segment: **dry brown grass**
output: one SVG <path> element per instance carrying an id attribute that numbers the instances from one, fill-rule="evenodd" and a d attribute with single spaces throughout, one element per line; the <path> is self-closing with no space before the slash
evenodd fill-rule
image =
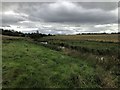
<path id="1" fill-rule="evenodd" d="M 112 42 L 119 42 L 118 36 L 119 38 L 120 35 L 118 34 L 109 34 L 105 35 L 59 35 L 47 37 L 49 39 L 54 39 L 67 40 L 86 40 L 99 41 Z"/>
<path id="2" fill-rule="evenodd" d="M 23 37 L 12 36 L 0 35 L 0 37 L 2 40 L 11 39 L 22 39 Z"/>

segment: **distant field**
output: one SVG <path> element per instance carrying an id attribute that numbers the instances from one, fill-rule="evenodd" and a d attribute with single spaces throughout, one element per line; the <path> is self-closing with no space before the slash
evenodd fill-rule
<path id="1" fill-rule="evenodd" d="M 33 41 L 27 38 L 22 38 L 6 36 L 3 36 L 2 53 L 2 64 L 3 74 L 2 72 L 3 78 L 3 88 L 38 88 L 42 87 L 43 88 L 61 88 L 70 87 L 89 88 L 93 88 L 98 87 L 96 88 L 108 87 L 110 88 L 115 87 L 119 87 L 118 67 L 117 64 L 119 63 L 118 50 L 120 50 L 119 44 L 115 42 L 102 42 L 81 40 L 79 41 L 77 39 L 69 38 L 67 37 L 74 37 L 72 36 L 53 36 L 49 37 L 41 38 L 37 41 Z M 46 44 L 42 44 L 41 41 L 44 41 L 48 43 Z M 61 37 L 63 38 L 61 41 Z"/>
<path id="2" fill-rule="evenodd" d="M 5 39 L 3 40 L 8 39 L 22 39 L 23 37 L 12 36 L 0 35 L 1 38 L 2 36 L 2 39 Z"/>
<path id="3" fill-rule="evenodd" d="M 120 34 L 108 34 L 106 35 L 59 35 L 47 37 L 47 38 L 51 39 L 55 39 L 66 40 L 86 40 L 99 41 L 112 42 L 119 42 L 119 40 Z M 46 37 L 45 36 L 45 38 L 46 38 Z"/>
<path id="4" fill-rule="evenodd" d="M 63 46 L 68 48 L 77 50 L 83 53 L 85 52 L 99 54 L 104 55 L 108 54 L 109 55 L 118 55 L 118 53 L 120 50 L 120 46 L 118 36 L 118 34 L 111 34 L 109 35 L 59 35 L 47 37 L 45 37 L 39 40 L 40 41 L 44 41 L 48 42 L 48 44 L 54 45 Z"/>

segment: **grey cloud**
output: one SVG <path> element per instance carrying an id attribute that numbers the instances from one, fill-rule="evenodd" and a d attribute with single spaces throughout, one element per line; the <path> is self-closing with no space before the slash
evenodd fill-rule
<path id="1" fill-rule="evenodd" d="M 59 2 L 55 3 L 3 3 L 3 12 L 6 11 L 12 10 L 16 13 L 20 14 L 21 13 L 28 15 L 28 17 L 25 17 L 21 15 L 3 15 L 2 22 L 3 20 L 3 24 L 10 25 L 12 24 L 15 25 L 26 27 L 37 27 L 41 33 L 44 33 L 49 34 L 47 33 L 56 34 L 60 34 L 58 33 L 65 34 L 72 34 L 82 32 L 98 32 L 106 30 L 108 28 L 94 28 L 92 27 L 97 24 L 108 24 L 117 23 L 118 16 L 117 18 L 115 14 L 110 12 L 116 9 L 116 3 L 77 3 L 63 2 Z M 20 23 L 20 21 L 31 21 L 31 23 L 24 23 L 26 22 Z M 58 23 L 66 26 L 67 28 L 61 26 L 53 23 Z M 54 25 L 51 27 L 45 27 L 48 25 Z M 42 22 L 47 24 L 43 25 L 41 24 Z M 87 25 L 85 27 L 81 26 L 83 25 Z M 35 26 L 38 24 L 40 27 Z M 77 27 L 72 29 L 72 24 L 74 28 L 75 27 Z M 90 25 L 94 25 L 93 26 L 88 26 Z"/>
<path id="2" fill-rule="evenodd" d="M 17 4 L 15 3 L 12 5 L 16 4 L 14 5 L 18 8 L 14 10 L 17 12 L 21 12 L 25 13 L 29 15 L 29 19 L 33 21 L 48 22 L 52 22 L 61 23 L 66 22 L 75 23 L 94 23 L 92 24 L 99 23 L 105 24 L 108 23 L 116 23 L 117 21 L 117 17 L 112 13 L 110 13 L 110 11 L 115 9 L 117 4 L 113 2 L 107 2 L 93 3 L 89 2 L 85 3 L 79 3 L 63 2 L 59 2 L 55 3 L 21 3 Z M 10 6 L 10 5 L 11 4 L 7 5 Z"/>
<path id="3" fill-rule="evenodd" d="M 93 11 L 89 12 L 89 11 L 84 13 L 77 11 L 79 12 L 75 11 L 70 11 L 72 12 L 65 11 L 63 9 L 62 13 L 61 11 L 54 12 L 52 11 L 49 11 L 45 13 L 43 12 L 41 17 L 42 17 L 43 20 L 47 22 L 65 22 L 80 23 L 90 23 L 88 24 L 93 23 L 93 24 L 98 23 L 104 23 L 102 24 L 107 23 L 115 23 L 117 22 L 117 18 L 112 14 L 107 12 L 98 11 L 92 12 Z"/>
<path id="4" fill-rule="evenodd" d="M 118 2 L 80 2 L 76 4 L 80 4 L 83 8 L 90 9 L 95 9 L 93 8 L 101 9 L 107 11 L 113 10 L 117 8 L 118 6 Z"/>
<path id="5" fill-rule="evenodd" d="M 2 15 L 2 19 L 1 17 L 2 21 L 1 19 L 3 25 L 6 25 L 15 24 L 20 21 L 24 21 L 25 19 L 23 17 L 10 15 Z"/>
<path id="6" fill-rule="evenodd" d="M 19 7 L 20 3 L 14 2 L 2 2 L 2 11 L 17 10 Z"/>
<path id="7" fill-rule="evenodd" d="M 25 12 L 28 12 L 30 15 L 29 19 L 30 18 L 32 20 L 40 21 L 51 22 L 55 22 L 59 23 L 64 22 L 69 22 L 76 23 L 74 22 L 81 23 L 100 23 L 104 24 L 109 23 L 116 23 L 117 21 L 117 17 L 112 13 L 109 12 L 111 11 L 106 11 L 105 8 L 111 10 L 112 10 L 117 7 L 115 5 L 110 3 L 107 5 L 105 4 L 97 4 L 95 5 L 90 3 L 84 4 L 83 3 L 79 4 L 66 2 L 61 3 L 61 2 L 59 3 L 52 3 L 46 4 L 46 3 L 39 5 L 38 4 L 34 6 L 35 5 L 31 6 L 32 8 L 28 7 L 30 8 L 23 8 L 24 13 Z M 86 8 L 90 7 L 89 8 L 89 9 Z M 110 4 L 110 8 L 109 5 L 109 4 Z"/>

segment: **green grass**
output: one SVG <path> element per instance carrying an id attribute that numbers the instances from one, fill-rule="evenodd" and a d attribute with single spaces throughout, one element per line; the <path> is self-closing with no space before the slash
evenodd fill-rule
<path id="1" fill-rule="evenodd" d="M 18 88 L 22 87 L 26 88 L 41 87 L 54 87 L 52 88 L 59 87 L 100 87 L 100 86 L 97 82 L 95 77 L 96 77 L 95 69 L 87 64 L 84 60 L 73 58 L 69 56 L 63 55 L 62 53 L 55 51 L 52 50 L 39 45 L 34 44 L 24 40 L 14 41 L 16 40 L 10 40 L 3 43 L 3 51 L 2 49 L 3 54 L 2 59 L 3 63 L 2 68 L 3 66 L 3 88 Z"/>
<path id="2" fill-rule="evenodd" d="M 55 36 L 47 37 L 40 39 L 38 39 L 38 43 L 40 41 L 47 41 L 48 43 L 48 45 L 43 45 L 50 48 L 57 50 L 56 48 L 60 48 L 58 47 L 61 46 L 65 47 L 65 49 L 61 49 L 61 50 L 63 53 L 72 57 L 78 58 L 83 60 L 87 62 L 87 64 L 88 64 L 93 67 L 93 69 L 97 72 L 95 73 L 94 71 L 94 74 L 98 73 L 96 77 L 95 75 L 94 79 L 98 80 L 100 82 L 98 82 L 101 87 L 112 87 L 117 86 L 119 87 L 118 81 L 119 75 L 118 77 L 119 72 L 118 67 L 119 67 L 118 65 L 120 57 L 119 56 L 120 50 L 120 46 L 118 41 L 118 38 L 114 38 L 118 36 L 119 35 L 66 35 L 62 35 L 58 36 Z M 101 66 L 103 70 L 99 70 L 101 69 Z M 98 78 L 100 79 L 97 79 Z"/>
<path id="3" fill-rule="evenodd" d="M 107 43 L 103 42 L 105 43 L 101 42 L 89 41 L 72 41 L 74 42 L 70 41 L 67 43 L 74 46 L 79 46 L 91 48 L 99 48 L 103 49 L 115 47 L 118 47 L 118 44 L 116 43 L 109 43 L 105 42 Z"/>
<path id="4" fill-rule="evenodd" d="M 94 55 L 89 52 L 87 54 L 83 53 L 80 53 L 74 50 L 67 48 L 64 49 L 66 50 L 60 51 L 57 48 L 61 42 L 67 44 L 71 46 L 75 46 L 88 48 L 95 49 L 115 48 L 115 51 L 116 49 L 118 44 L 116 43 L 109 43 L 93 41 L 90 41 L 64 40 L 55 39 L 49 40 L 48 36 L 47 38 L 42 40 L 46 40 L 49 42 L 48 46 L 43 46 L 38 42 L 31 41 L 31 39 L 18 38 L 10 37 L 3 37 L 2 52 L 2 58 L 3 84 L 3 88 L 54 88 L 75 87 L 85 88 L 106 87 L 112 88 L 114 87 L 118 87 L 118 78 L 119 78 L 116 73 L 118 70 L 116 63 L 119 62 L 116 60 L 118 60 L 116 56 L 109 55 L 105 56 L 98 55 Z M 102 57 L 104 57 L 104 61 L 99 60 Z M 69 54 L 64 54 L 67 53 Z"/>
<path id="5" fill-rule="evenodd" d="M 46 37 L 43 38 L 38 40 L 39 41 L 46 41 L 50 44 L 56 46 L 54 45 L 61 46 L 65 46 L 63 47 L 74 49 L 79 51 L 83 53 L 91 53 L 99 55 L 105 55 L 118 57 L 116 56 L 118 55 L 120 51 L 120 47 L 118 38 L 119 34 L 114 34 L 116 35 L 112 34 L 108 35 L 104 35 L 100 34 L 102 35 L 58 35 L 54 36 Z"/>

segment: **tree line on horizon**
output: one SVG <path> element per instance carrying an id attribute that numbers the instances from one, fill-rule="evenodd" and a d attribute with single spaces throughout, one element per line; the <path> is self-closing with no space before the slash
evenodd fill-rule
<path id="1" fill-rule="evenodd" d="M 53 36 L 51 34 L 47 34 L 49 35 L 45 34 L 39 33 L 39 31 L 38 31 L 31 33 L 23 33 L 19 31 L 9 30 L 0 29 L 2 31 L 2 35 L 14 36 L 25 37 L 29 37 L 34 39 L 37 38 L 48 36 Z"/>
<path id="2" fill-rule="evenodd" d="M 2 30 L 2 35 L 14 36 L 27 37 L 33 38 L 33 39 L 47 36 L 54 36 L 56 35 L 49 34 L 45 34 L 39 33 L 38 29 L 36 32 L 28 33 L 23 33 L 19 31 L 12 30 L 8 30 L 0 29 L 1 32 Z M 120 32 L 108 33 L 104 33 L 106 32 L 102 33 L 79 33 L 75 35 L 94 35 L 107 34 L 120 34 Z"/>
<path id="3" fill-rule="evenodd" d="M 79 33 L 75 35 L 94 35 L 107 34 L 120 34 L 120 32 L 115 32 L 109 33 L 103 32 L 105 33 Z"/>

